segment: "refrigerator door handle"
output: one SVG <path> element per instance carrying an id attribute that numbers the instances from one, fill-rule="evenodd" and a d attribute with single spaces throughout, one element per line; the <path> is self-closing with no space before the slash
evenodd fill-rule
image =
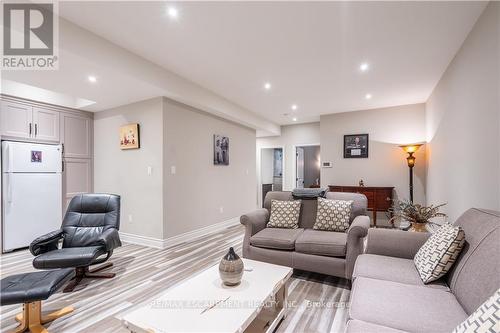
<path id="1" fill-rule="evenodd" d="M 12 201 L 12 178 L 12 173 L 8 172 L 10 173 L 7 173 L 6 182 L 7 182 L 6 187 L 7 185 L 7 196 L 6 200 L 9 205 Z"/>

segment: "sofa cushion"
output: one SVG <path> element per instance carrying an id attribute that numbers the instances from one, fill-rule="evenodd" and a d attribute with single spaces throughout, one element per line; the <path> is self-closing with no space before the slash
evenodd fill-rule
<path id="1" fill-rule="evenodd" d="M 426 285 L 422 282 L 412 259 L 407 259 L 392 257 L 370 254 L 363 254 L 358 257 L 355 264 L 353 275 L 353 280 L 359 277 L 364 277 L 390 281 L 419 286 L 426 286 L 449 291 L 449 288 L 443 278 Z"/>
<path id="2" fill-rule="evenodd" d="M 344 232 L 338 232 L 324 231 L 309 229 L 305 229 L 298 237 L 295 243 L 295 249 L 297 252 L 309 254 L 337 257 L 344 257 L 346 253 L 347 234 Z"/>
<path id="3" fill-rule="evenodd" d="M 253 235 L 250 239 L 250 244 L 257 247 L 276 249 L 285 250 L 294 250 L 295 246 L 295 242 L 297 238 L 303 231 L 303 229 L 295 229 L 273 228 L 266 228 Z"/>
<path id="4" fill-rule="evenodd" d="M 416 267 L 423 282 L 428 283 L 438 279 L 446 274 L 456 260 L 462 249 L 465 242 L 465 234 L 461 227 L 448 224 L 444 224 L 434 233 L 418 251 L 414 259 Z"/>
<path id="5" fill-rule="evenodd" d="M 453 333 L 463 333 L 486 332 L 500 332 L 500 289 L 499 289 L 472 314 L 463 322 L 456 327 Z"/>
<path id="6" fill-rule="evenodd" d="M 351 303 L 349 311 L 350 318 L 405 331 L 414 332 L 450 332 L 460 323 L 467 318 L 467 315 L 453 294 L 449 292 L 433 288 L 403 284 L 395 282 L 362 277 L 358 277 L 354 282 L 351 294 Z"/>
<path id="7" fill-rule="evenodd" d="M 357 320 L 349 320 L 345 329 L 345 333 L 405 333 L 405 331 L 395 329 L 388 327 L 378 325 Z"/>
<path id="8" fill-rule="evenodd" d="M 298 229 L 299 220 L 301 205 L 301 200 L 286 201 L 272 200 L 270 218 L 267 227 L 278 228 Z"/>
<path id="9" fill-rule="evenodd" d="M 316 221 L 312 229 L 339 232 L 345 232 L 349 228 L 350 224 L 351 209 L 353 202 L 352 200 L 332 200 L 321 198 L 317 198 L 317 210 Z"/>

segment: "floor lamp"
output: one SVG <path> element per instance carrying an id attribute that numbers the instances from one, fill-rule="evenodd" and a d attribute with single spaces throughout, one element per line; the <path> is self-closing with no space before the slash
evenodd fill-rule
<path id="1" fill-rule="evenodd" d="M 415 157 L 412 155 L 424 144 L 409 144 L 407 145 L 401 145 L 400 147 L 407 153 L 408 153 L 407 161 L 409 169 L 409 184 L 410 200 L 413 204 L 413 168 L 415 164 Z"/>

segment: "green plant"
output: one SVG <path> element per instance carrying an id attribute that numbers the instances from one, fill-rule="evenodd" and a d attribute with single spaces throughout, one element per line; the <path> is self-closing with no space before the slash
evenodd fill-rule
<path id="1" fill-rule="evenodd" d="M 434 206 L 435 205 L 425 206 L 419 204 L 415 204 L 408 200 L 394 200 L 393 206 L 390 209 L 390 211 L 393 215 L 389 222 L 394 225 L 394 221 L 400 219 L 408 221 L 412 223 L 427 223 L 434 224 L 430 220 L 437 217 L 446 217 L 447 215 L 443 213 L 439 212 L 439 209 L 447 204 L 445 203 Z"/>

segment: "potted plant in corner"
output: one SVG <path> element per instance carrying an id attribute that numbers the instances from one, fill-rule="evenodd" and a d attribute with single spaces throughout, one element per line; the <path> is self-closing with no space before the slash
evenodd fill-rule
<path id="1" fill-rule="evenodd" d="M 437 217 L 446 217 L 446 214 L 439 212 L 439 209 L 445 205 L 446 203 L 435 206 L 434 205 L 426 206 L 414 203 L 408 200 L 395 200 L 393 205 L 390 211 L 393 216 L 389 221 L 394 227 L 394 222 L 397 220 L 402 220 L 410 222 L 411 226 L 410 231 L 419 232 L 427 232 L 426 224 L 435 224 L 430 220 Z"/>

